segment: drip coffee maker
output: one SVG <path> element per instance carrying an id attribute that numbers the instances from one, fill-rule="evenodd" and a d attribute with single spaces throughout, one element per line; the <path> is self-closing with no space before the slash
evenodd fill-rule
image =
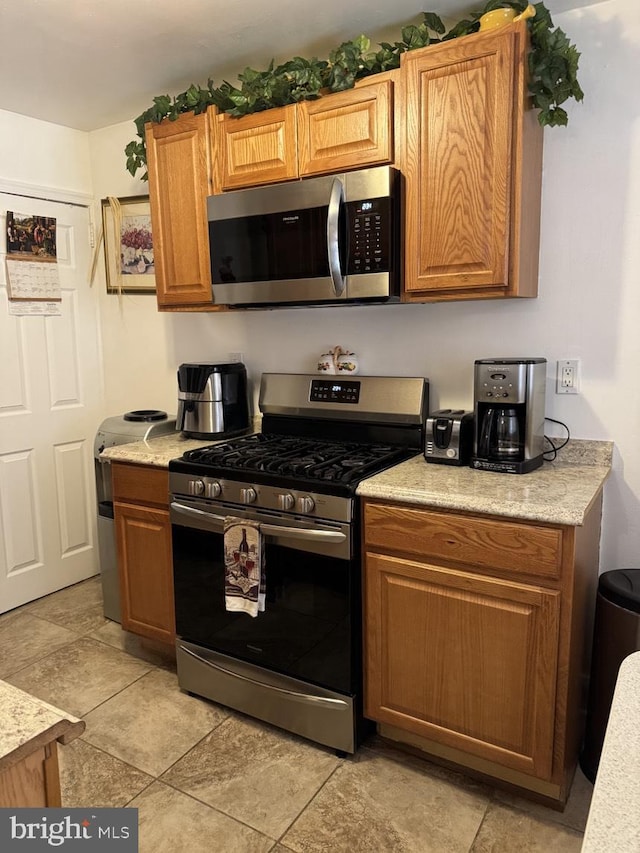
<path id="1" fill-rule="evenodd" d="M 474 451 L 471 464 L 473 468 L 509 473 L 527 473 L 539 467 L 543 463 L 546 359 L 540 358 L 476 359 L 474 378 L 474 400 L 475 422 Z"/>

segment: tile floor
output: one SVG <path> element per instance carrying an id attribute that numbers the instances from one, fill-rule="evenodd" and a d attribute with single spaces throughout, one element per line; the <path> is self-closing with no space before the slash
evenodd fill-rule
<path id="1" fill-rule="evenodd" d="M 292 853 L 407 853 L 559 851 L 580 851 L 592 787 L 578 769 L 568 806 L 562 814 L 489 787 L 402 752 L 376 737 L 353 757 L 340 759 L 332 752 L 179 690 L 173 663 L 103 617 L 99 578 L 91 579 L 0 616 L 0 678 L 86 720 L 84 736 L 59 750 L 63 806 L 131 806 L 139 809 L 140 853 Z"/>

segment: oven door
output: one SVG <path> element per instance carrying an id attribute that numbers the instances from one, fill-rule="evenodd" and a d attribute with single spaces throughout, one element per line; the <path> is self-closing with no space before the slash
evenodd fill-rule
<path id="1" fill-rule="evenodd" d="M 176 624 L 177 636 L 189 643 L 330 690 L 348 694 L 356 693 L 361 677 L 361 607 L 360 574 L 353 525 L 298 517 L 180 497 L 171 503 Z M 254 618 L 244 613 L 229 612 L 225 609 L 223 527 L 226 515 L 260 522 L 265 542 L 266 608 Z"/>

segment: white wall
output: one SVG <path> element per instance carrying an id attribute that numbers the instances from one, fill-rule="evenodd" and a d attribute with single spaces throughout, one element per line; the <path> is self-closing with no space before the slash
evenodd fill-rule
<path id="1" fill-rule="evenodd" d="M 87 194 L 91 194 L 91 173 L 88 138 L 86 133 L 57 125 L 33 119 L 0 109 L 0 177 L 17 183 Z"/>
<path id="2" fill-rule="evenodd" d="M 363 374 L 426 375 L 432 382 L 432 406 L 470 406 L 473 359 L 492 356 L 545 356 L 549 362 L 547 414 L 568 424 L 574 437 L 613 440 L 616 444 L 614 473 L 606 485 L 601 569 L 640 565 L 640 397 L 636 391 L 640 351 L 638 324 L 640 304 L 640 146 L 636 84 L 640 70 L 640 16 L 635 0 L 612 0 L 553 18 L 581 49 L 580 79 L 586 93 L 584 105 L 569 104 L 570 127 L 545 130 L 545 144 L 540 283 L 537 300 L 258 311 L 227 315 L 199 314 L 159 315 L 148 296 L 118 298 L 101 292 L 107 397 L 110 415 L 135 407 L 160 407 L 175 411 L 175 369 L 181 361 L 226 359 L 230 351 L 242 351 L 255 388 L 263 371 L 313 371 L 317 355 L 338 343 L 360 354 Z M 125 173 L 123 147 L 135 134 L 134 124 L 128 122 L 89 135 L 95 196 L 139 194 L 146 188 Z M 582 386 L 580 396 L 554 395 L 555 360 L 567 357 L 582 361 Z"/>

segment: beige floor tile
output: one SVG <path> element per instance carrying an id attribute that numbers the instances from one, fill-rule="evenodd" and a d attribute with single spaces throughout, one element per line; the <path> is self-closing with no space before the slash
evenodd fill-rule
<path id="1" fill-rule="evenodd" d="M 133 656 L 157 666 L 176 671 L 175 652 L 169 649 L 163 649 L 160 644 L 155 644 L 151 641 L 124 630 L 119 623 L 107 619 L 106 625 L 88 635 L 92 638 L 124 651 Z"/>
<path id="2" fill-rule="evenodd" d="M 87 726 L 83 739 L 147 773 L 157 777 L 228 716 L 228 712 L 220 707 L 180 692 L 175 674 L 162 670 L 154 670 L 85 717 Z"/>
<path id="3" fill-rule="evenodd" d="M 277 840 L 286 830 L 340 763 L 340 759 L 330 752 L 273 728 L 251 720 L 234 716 L 226 720 L 166 773 L 163 780 Z"/>
<path id="4" fill-rule="evenodd" d="M 155 782 L 130 803 L 131 807 L 139 808 L 139 853 L 267 853 L 273 846 L 272 840 L 198 801 L 159 782 Z"/>
<path id="5" fill-rule="evenodd" d="M 152 777 L 94 747 L 79 738 L 65 746 L 58 746 L 62 799 L 63 806 L 71 808 L 77 807 L 112 808 L 123 807 L 153 781 Z"/>
<path id="6" fill-rule="evenodd" d="M 38 618 L 22 610 L 18 613 L 7 614 L 0 619 L 0 678 L 4 678 L 34 663 L 40 659 L 78 639 L 78 635 L 68 629 Z"/>
<path id="7" fill-rule="evenodd" d="M 103 613 L 103 604 L 100 578 L 97 576 L 44 597 L 27 605 L 26 610 L 32 614 L 75 631 L 79 634 L 83 634 L 96 630 L 105 624 L 106 620 Z"/>
<path id="8" fill-rule="evenodd" d="M 18 687 L 76 716 L 83 716 L 98 705 L 111 697 L 149 671 L 150 665 L 96 641 L 83 637 L 51 654 L 47 657 L 13 675 L 6 680 Z"/>
<path id="9" fill-rule="evenodd" d="M 518 809 L 545 821 L 557 823 L 583 833 L 585 828 L 593 790 L 593 784 L 587 780 L 582 771 L 578 768 L 575 775 L 570 793 L 565 809 L 561 812 L 518 796 L 504 792 L 496 791 L 495 799 L 504 804 Z"/>
<path id="10" fill-rule="evenodd" d="M 364 749 L 355 758 L 343 763 L 280 841 L 297 853 L 372 851 L 379 853 L 446 853 L 453 851 L 467 853 L 483 819 L 489 800 L 485 794 L 456 786 L 446 779 L 433 776 L 413 765 Z"/>
<path id="11" fill-rule="evenodd" d="M 489 808 L 470 853 L 537 853 L 579 853 L 582 845 L 582 835 L 557 823 L 547 822 L 539 818 L 494 802 Z"/>

